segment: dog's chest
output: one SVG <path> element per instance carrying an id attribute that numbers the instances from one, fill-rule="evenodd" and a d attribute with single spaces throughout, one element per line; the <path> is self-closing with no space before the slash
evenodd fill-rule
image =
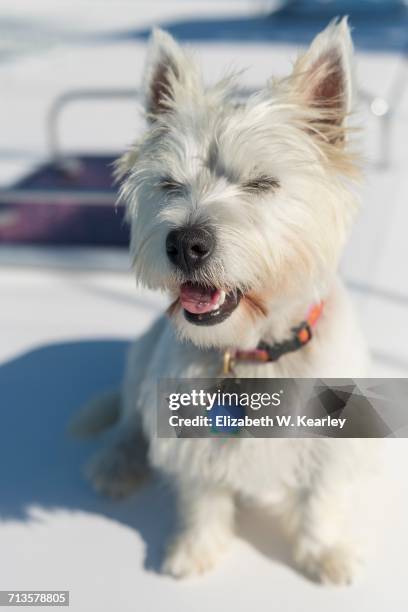
<path id="1" fill-rule="evenodd" d="M 244 495 L 253 496 L 271 495 L 271 491 L 278 497 L 285 486 L 291 485 L 299 459 L 299 453 L 291 441 L 281 439 L 221 438 L 185 439 L 157 437 L 157 387 L 158 379 L 197 379 L 222 377 L 222 353 L 215 351 L 201 351 L 196 348 L 176 343 L 162 343 L 161 348 L 156 353 L 140 390 L 138 402 L 146 434 L 150 441 L 150 461 L 161 470 L 186 479 L 197 479 L 213 481 L 228 486 Z M 241 364 L 239 368 L 239 376 L 244 377 L 278 377 L 284 375 L 275 364 Z"/>
<path id="2" fill-rule="evenodd" d="M 227 487 L 247 497 L 267 498 L 270 502 L 279 500 L 287 488 L 295 486 L 296 466 L 298 462 L 298 452 L 287 440 L 255 439 L 168 439 L 152 438 L 150 444 L 150 462 L 161 471 L 186 481 L 195 481 L 210 482 Z"/>

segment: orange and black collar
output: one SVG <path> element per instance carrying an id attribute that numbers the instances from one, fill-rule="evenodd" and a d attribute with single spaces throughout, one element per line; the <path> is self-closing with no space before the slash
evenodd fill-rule
<path id="1" fill-rule="evenodd" d="M 296 351 L 309 343 L 313 336 L 313 329 L 317 323 L 322 313 L 323 307 L 323 301 L 311 308 L 305 320 L 292 329 L 292 336 L 285 340 L 271 344 L 261 341 L 255 350 L 238 350 L 228 349 L 224 352 L 223 361 L 223 374 L 229 375 L 234 373 L 234 365 L 238 362 L 253 362 L 268 363 L 276 361 L 285 354 Z"/>

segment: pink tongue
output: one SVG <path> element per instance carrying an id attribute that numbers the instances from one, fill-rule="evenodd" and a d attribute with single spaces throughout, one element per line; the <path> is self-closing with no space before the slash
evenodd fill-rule
<path id="1" fill-rule="evenodd" d="M 197 314 L 206 313 L 212 311 L 214 306 L 218 302 L 221 291 L 218 289 L 205 288 L 198 285 L 190 284 L 187 283 L 181 286 L 180 298 L 182 306 L 184 309 L 193 314 Z"/>

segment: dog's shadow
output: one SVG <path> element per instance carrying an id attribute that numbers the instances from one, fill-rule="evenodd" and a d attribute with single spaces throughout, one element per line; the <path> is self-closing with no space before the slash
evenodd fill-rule
<path id="1" fill-rule="evenodd" d="M 172 491 L 154 476 L 127 500 L 116 502 L 97 496 L 82 476 L 83 466 L 95 450 L 106 442 L 102 439 L 83 442 L 72 438 L 66 433 L 68 421 L 84 402 L 104 390 L 117 388 L 122 377 L 127 343 L 123 341 L 102 340 L 51 345 L 29 352 L 0 366 L 0 408 L 2 428 L 2 438 L 0 446 L 0 520 L 29 521 L 33 508 L 77 510 L 103 515 L 135 529 L 145 542 L 145 568 L 151 571 L 158 571 L 161 563 L 163 546 L 175 522 L 175 506 Z M 292 566 L 287 542 L 271 519 L 258 510 L 240 510 L 238 517 L 238 535 L 248 541 L 264 555 L 286 565 Z"/>

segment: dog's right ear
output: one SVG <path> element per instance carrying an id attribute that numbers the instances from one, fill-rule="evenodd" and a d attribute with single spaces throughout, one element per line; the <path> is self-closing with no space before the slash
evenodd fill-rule
<path id="1" fill-rule="evenodd" d="M 159 29 L 154 29 L 150 40 L 146 68 L 144 78 L 144 98 L 146 111 L 150 120 L 154 121 L 160 114 L 171 112 L 179 96 L 195 83 L 196 71 L 189 58 L 175 41 L 169 33 Z"/>

